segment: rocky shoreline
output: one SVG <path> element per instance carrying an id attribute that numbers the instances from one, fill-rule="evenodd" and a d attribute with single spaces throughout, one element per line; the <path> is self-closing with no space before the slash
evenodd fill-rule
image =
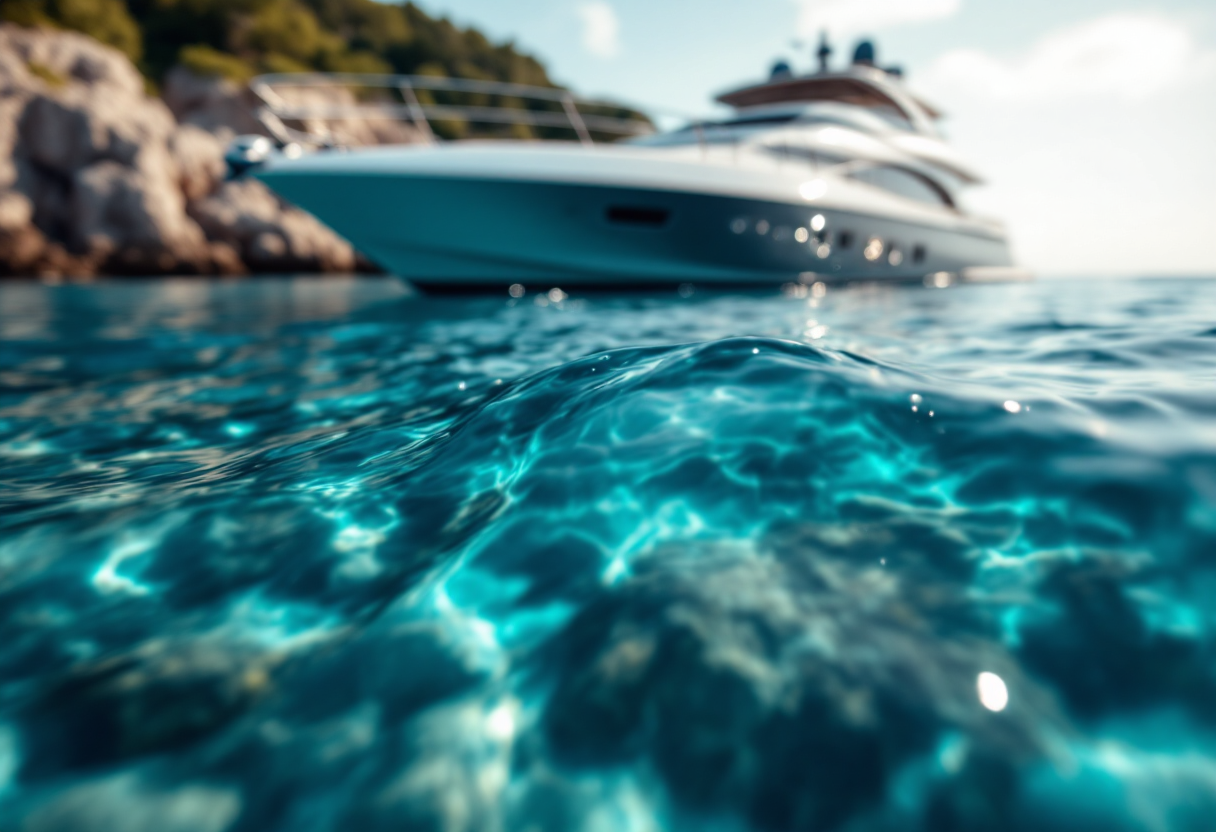
<path id="1" fill-rule="evenodd" d="M 0 276 L 72 277 L 173 274 L 234 275 L 264 272 L 347 272 L 374 269 L 343 239 L 304 211 L 286 205 L 255 180 L 224 182 L 223 148 L 232 135 L 262 132 L 243 88 L 230 81 L 199 77 L 180 67 L 167 74 L 160 97 L 147 95 L 144 78 L 123 54 L 77 32 L 0 25 Z M 344 124 L 351 144 L 410 140 L 409 130 Z"/>

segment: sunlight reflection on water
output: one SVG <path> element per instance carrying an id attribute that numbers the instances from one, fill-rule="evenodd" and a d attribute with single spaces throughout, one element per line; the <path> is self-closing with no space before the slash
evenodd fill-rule
<path id="1" fill-rule="evenodd" d="M 0 814 L 24 829 L 541 829 L 660 828 L 912 830 L 1198 830 L 1216 814 L 1216 606 L 1216 282 L 957 286 L 944 291 L 814 285 L 789 291 L 586 295 L 562 287 L 476 298 L 423 298 L 386 279 L 134 282 L 77 285 L 0 284 L 0 731 Z"/>

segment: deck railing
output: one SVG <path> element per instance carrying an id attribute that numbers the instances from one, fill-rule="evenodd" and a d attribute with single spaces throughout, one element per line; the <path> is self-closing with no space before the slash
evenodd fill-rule
<path id="1" fill-rule="evenodd" d="M 267 129 L 282 142 L 332 143 L 332 138 L 289 127 L 286 122 L 326 121 L 355 118 L 369 119 L 380 118 L 409 120 L 428 140 L 436 140 L 432 122 L 450 120 L 487 124 L 519 124 L 535 127 L 570 129 L 583 144 L 594 144 L 593 133 L 621 136 L 645 135 L 654 131 L 651 123 L 635 118 L 623 118 L 581 112 L 579 108 L 613 107 L 620 109 L 621 105 L 578 98 L 564 90 L 509 83 L 427 76 L 348 73 L 287 73 L 257 76 L 250 83 L 250 89 L 262 103 L 257 115 Z M 278 92 L 290 88 L 352 88 L 396 90 L 401 96 L 401 104 L 387 102 L 322 104 L 291 103 Z M 508 106 L 482 106 L 423 103 L 416 94 L 421 90 L 430 92 L 476 94 L 555 103 L 561 106 L 561 111 Z"/>

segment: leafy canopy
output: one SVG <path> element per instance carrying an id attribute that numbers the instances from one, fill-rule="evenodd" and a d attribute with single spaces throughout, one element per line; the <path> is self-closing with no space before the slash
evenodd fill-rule
<path id="1" fill-rule="evenodd" d="M 259 72 L 301 70 L 416 73 L 423 67 L 449 75 L 553 86 L 543 66 L 534 58 L 517 51 L 512 43 L 493 44 L 474 28 L 462 29 L 446 19 L 434 19 L 411 3 L 380 3 L 373 0 L 3 0 L 0 4 L 0 19 L 28 26 L 54 26 L 83 32 L 129 56 L 153 82 L 158 82 L 169 69 L 180 63 L 205 74 L 244 79 Z"/>

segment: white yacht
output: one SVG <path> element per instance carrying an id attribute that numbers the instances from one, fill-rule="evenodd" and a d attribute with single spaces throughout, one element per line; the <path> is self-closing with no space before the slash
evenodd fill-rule
<path id="1" fill-rule="evenodd" d="M 611 126 L 580 115 L 569 96 L 552 92 L 583 142 L 462 141 L 301 152 L 293 145 L 258 159 L 253 174 L 290 202 L 314 214 L 387 270 L 425 288 L 455 290 L 508 286 L 614 287 L 682 284 L 768 284 L 853 280 L 925 280 L 941 285 L 957 280 L 1017 278 L 1002 224 L 973 215 L 960 206 L 957 194 L 980 178 L 939 136 L 935 109 L 907 91 L 896 73 L 873 66 L 871 47 L 864 43 L 850 68 L 829 72 L 821 46 L 821 71 L 797 77 L 780 63 L 768 81 L 725 92 L 716 99 L 734 110 L 729 117 L 611 143 L 592 143 L 591 133 Z M 406 102 L 402 110 L 429 134 L 428 118 L 448 116 L 443 106 L 421 106 L 412 88 L 424 79 L 395 77 Z M 273 114 L 302 121 L 309 114 L 281 106 Z M 238 164 L 248 164 L 249 143 L 235 149 Z M 266 79 L 262 97 L 274 103 L 270 85 L 285 78 Z"/>

